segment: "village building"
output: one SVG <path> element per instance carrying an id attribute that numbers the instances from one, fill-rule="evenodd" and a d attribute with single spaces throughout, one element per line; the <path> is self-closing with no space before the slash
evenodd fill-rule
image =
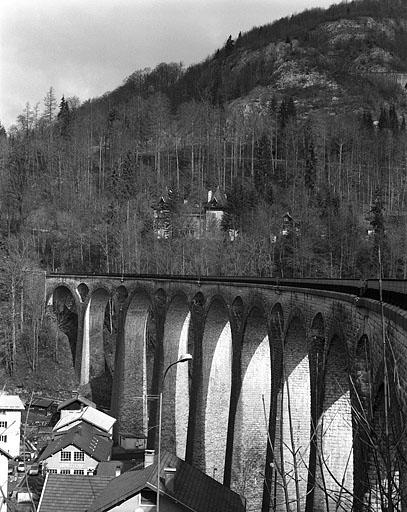
<path id="1" fill-rule="evenodd" d="M 204 204 L 205 216 L 205 225 L 207 231 L 214 230 L 220 231 L 221 227 L 222 220 L 227 207 L 227 196 L 222 192 L 218 186 L 214 192 L 210 190 L 208 192 L 208 200 L 206 204 Z"/>
<path id="2" fill-rule="evenodd" d="M 244 512 L 246 508 L 244 498 L 197 469 L 191 466 L 174 455 L 164 451 L 161 454 L 159 478 L 160 486 L 160 507 L 167 512 L 185 512 Z M 147 512 L 156 510 L 158 477 L 157 470 L 157 461 L 155 457 L 154 463 L 141 470 L 129 471 L 110 481 L 86 510 L 90 512 L 105 512 L 109 511 L 124 512 L 140 510 Z"/>
<path id="3" fill-rule="evenodd" d="M 113 477 L 109 476 L 81 476 L 54 474 L 47 474 L 44 484 L 38 508 L 38 512 L 54 512 L 58 511 L 69 512 L 83 512 L 88 509 L 92 502 L 108 484 Z"/>
<path id="4" fill-rule="evenodd" d="M 163 194 L 159 199 L 156 204 L 152 206 L 153 210 L 153 225 L 154 233 L 157 239 L 168 239 L 172 237 L 172 210 L 168 196 L 168 194 Z"/>
<path id="5" fill-rule="evenodd" d="M 48 473 L 80 475 L 89 475 L 93 474 L 100 461 L 108 461 L 111 455 L 112 441 L 107 434 L 87 423 L 82 423 L 55 436 L 45 449 L 38 459 L 42 463 Z"/>
<path id="6" fill-rule="evenodd" d="M 87 407 L 91 407 L 96 408 L 96 404 L 84 397 L 78 395 L 78 396 L 70 398 L 59 404 L 57 410 L 60 414 L 60 418 L 63 418 L 72 414 L 76 414 L 81 412 Z"/>
<path id="7" fill-rule="evenodd" d="M 18 456 L 20 452 L 21 415 L 25 408 L 23 403 L 17 395 L 0 394 L 0 448 L 14 457 Z"/>
<path id="8" fill-rule="evenodd" d="M 10 454 L 1 448 L 0 449 L 0 486 L 1 490 L 0 501 L 0 512 L 7 512 L 7 505 L 6 500 L 8 496 L 8 462 L 12 457 Z"/>
<path id="9" fill-rule="evenodd" d="M 116 419 L 109 415 L 91 406 L 85 406 L 84 408 L 75 410 L 70 413 L 64 414 L 56 424 L 53 429 L 54 432 L 64 432 L 81 423 L 86 423 L 98 429 L 102 432 L 107 434 L 111 438 L 113 434 L 113 426 L 116 421 Z"/>

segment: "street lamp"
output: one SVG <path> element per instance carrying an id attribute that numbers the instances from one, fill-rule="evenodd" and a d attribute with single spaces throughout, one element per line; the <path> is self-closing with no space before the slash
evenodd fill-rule
<path id="1" fill-rule="evenodd" d="M 191 354 L 185 354 L 179 356 L 178 360 L 170 364 L 166 369 L 163 375 L 159 396 L 159 417 L 158 444 L 157 467 L 157 502 L 156 511 L 159 512 L 160 508 L 160 476 L 161 454 L 161 441 L 162 419 L 162 412 L 163 392 L 164 382 L 167 374 L 171 367 L 179 363 L 187 362 L 193 359 Z"/>

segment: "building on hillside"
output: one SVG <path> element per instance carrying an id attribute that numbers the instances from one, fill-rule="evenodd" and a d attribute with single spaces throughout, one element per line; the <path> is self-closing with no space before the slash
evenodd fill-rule
<path id="1" fill-rule="evenodd" d="M 81 412 L 87 407 L 91 407 L 96 408 L 96 404 L 82 396 L 78 395 L 78 396 L 70 398 L 59 404 L 57 410 L 60 414 L 60 418 L 64 418 L 65 416 L 69 416 L 72 414 L 76 414 Z"/>
<path id="2" fill-rule="evenodd" d="M 0 448 L 0 486 L 1 490 L 0 501 L 0 512 L 7 512 L 7 506 L 6 499 L 8 496 L 8 461 L 12 458 L 11 454 Z"/>
<path id="3" fill-rule="evenodd" d="M 20 454 L 21 415 L 25 408 L 23 403 L 18 395 L 12 395 L 0 394 L 0 448 L 9 453 L 13 458 Z"/>
<path id="4" fill-rule="evenodd" d="M 206 204 L 204 204 L 205 216 L 205 223 L 206 231 L 215 230 L 220 231 L 222 222 L 225 212 L 227 208 L 227 198 L 226 194 L 222 192 L 218 186 L 214 192 L 211 190 L 208 191 L 208 200 Z"/>
<path id="5" fill-rule="evenodd" d="M 244 512 L 246 508 L 244 498 L 220 483 L 170 453 L 163 451 L 161 455 L 160 468 L 160 504 L 163 510 L 170 512 L 183 512 L 187 510 L 191 512 Z M 86 512 L 106 512 L 111 509 L 117 512 L 124 512 L 138 510 L 147 512 L 156 510 L 157 488 L 157 458 L 155 458 L 154 463 L 141 470 L 135 470 L 129 471 L 110 481 L 107 485 L 94 500 Z"/>
<path id="6" fill-rule="evenodd" d="M 60 419 L 56 424 L 53 429 L 54 432 L 63 432 L 81 423 L 86 423 L 96 428 L 112 437 L 113 433 L 113 426 L 116 421 L 116 419 L 109 415 L 91 406 L 87 406 L 80 410 L 77 410 L 60 418 Z"/>
<path id="7" fill-rule="evenodd" d="M 180 209 L 180 222 L 179 231 L 182 237 L 200 239 L 204 235 L 205 229 L 205 220 L 204 211 L 202 205 L 199 201 L 192 201 L 185 199 Z"/>
<path id="8" fill-rule="evenodd" d="M 213 234 L 221 231 L 221 224 L 227 205 L 227 197 L 218 186 L 215 192 L 209 190 L 207 201 L 203 203 L 198 200 L 185 199 L 177 208 L 177 216 L 174 212 L 174 204 L 167 194 L 162 195 L 159 199 L 156 204 L 152 206 L 154 213 L 154 234 L 157 239 L 168 239 L 178 235 L 198 239 L 202 238 L 206 234 Z"/>
<path id="9" fill-rule="evenodd" d="M 92 476 L 47 474 L 43 488 L 38 508 L 38 512 L 53 512 L 57 511 L 72 512 L 85 512 L 93 501 L 108 484 L 113 477 L 109 476 Z"/>
<path id="10" fill-rule="evenodd" d="M 153 227 L 154 233 L 157 239 L 168 239 L 172 237 L 172 210 L 169 199 L 168 194 L 163 194 L 159 199 L 156 204 L 152 206 L 154 214 L 153 215 Z"/>
<path id="11" fill-rule="evenodd" d="M 113 442 L 108 436 L 92 426 L 86 423 L 82 423 L 59 435 L 56 435 L 48 445 L 40 456 L 38 460 L 43 463 L 48 473 L 82 475 L 93 474 L 100 461 L 107 461 L 110 459 L 112 446 Z"/>

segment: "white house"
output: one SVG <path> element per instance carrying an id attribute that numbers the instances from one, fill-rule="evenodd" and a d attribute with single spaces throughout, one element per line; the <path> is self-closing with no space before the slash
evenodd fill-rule
<path id="1" fill-rule="evenodd" d="M 39 459 L 45 466 L 48 473 L 79 475 L 92 475 L 100 461 L 108 461 L 111 455 L 112 441 L 107 435 L 102 433 L 97 429 L 86 423 L 82 423 L 58 435 L 51 441 L 40 456 Z"/>
<path id="2" fill-rule="evenodd" d="M 16 457 L 20 452 L 21 412 L 25 409 L 22 400 L 16 395 L 0 394 L 0 448 L 9 453 L 12 457 Z"/>
<path id="3" fill-rule="evenodd" d="M 79 395 L 68 399 L 63 402 L 59 405 L 57 409 L 60 413 L 60 418 L 64 418 L 65 416 L 69 416 L 72 414 L 78 414 L 82 411 L 87 407 L 91 407 L 96 408 L 96 404 L 84 397 Z"/>
<path id="4" fill-rule="evenodd" d="M 116 421 L 116 419 L 109 415 L 92 407 L 88 406 L 80 410 L 75 411 L 60 418 L 60 419 L 56 424 L 53 429 L 54 432 L 63 432 L 83 422 L 93 426 L 106 433 L 111 437 L 113 433 L 113 426 Z"/>
<path id="5" fill-rule="evenodd" d="M 6 499 L 8 495 L 8 460 L 12 458 L 9 453 L 0 448 L 0 486 L 1 490 L 0 501 L 0 512 L 7 512 L 7 506 Z"/>

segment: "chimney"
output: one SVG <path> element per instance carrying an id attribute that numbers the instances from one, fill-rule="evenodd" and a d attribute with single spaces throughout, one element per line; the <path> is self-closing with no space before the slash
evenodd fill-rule
<path id="1" fill-rule="evenodd" d="M 208 204 L 211 200 L 212 198 L 212 190 L 208 190 L 208 202 L 207 200 Z"/>
<path id="2" fill-rule="evenodd" d="M 121 466 L 116 466 L 115 471 L 115 477 L 117 477 L 121 475 Z"/>
<path id="3" fill-rule="evenodd" d="M 176 468 L 166 467 L 164 469 L 164 481 L 166 490 L 171 491 L 169 492 L 174 492 L 174 483 L 176 472 Z"/>
<path id="4" fill-rule="evenodd" d="M 155 454 L 154 450 L 145 450 L 145 455 L 144 466 L 145 468 L 153 464 L 154 460 L 154 454 Z"/>

